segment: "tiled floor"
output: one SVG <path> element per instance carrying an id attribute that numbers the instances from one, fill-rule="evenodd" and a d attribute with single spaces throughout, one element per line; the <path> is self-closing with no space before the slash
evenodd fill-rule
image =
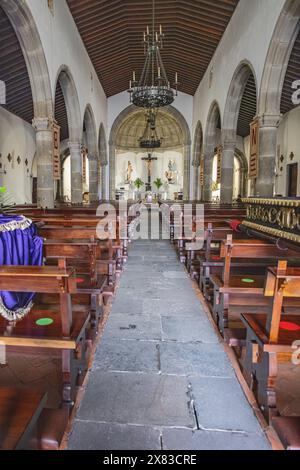
<path id="1" fill-rule="evenodd" d="M 121 279 L 119 289 L 101 342 L 98 347 L 86 392 L 77 415 L 69 443 L 69 449 L 126 450 L 135 450 L 262 449 L 270 449 L 269 445 L 243 393 L 228 359 L 208 319 L 185 271 L 168 241 L 136 241 L 131 248 L 127 267 Z"/>

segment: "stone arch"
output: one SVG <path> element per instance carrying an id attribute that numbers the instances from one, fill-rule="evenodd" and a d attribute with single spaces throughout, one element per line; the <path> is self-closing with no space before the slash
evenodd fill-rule
<path id="1" fill-rule="evenodd" d="M 274 193 L 277 143 L 277 137 L 278 127 L 282 119 L 280 104 L 284 82 L 291 54 L 298 34 L 300 29 L 300 4 L 298 0 L 286 0 L 276 25 L 270 44 L 266 59 L 262 77 L 258 107 L 260 120 L 259 141 L 259 172 L 258 177 L 255 182 L 255 195 L 262 197 L 272 197 Z"/>
<path id="2" fill-rule="evenodd" d="M 243 96 L 247 83 L 251 75 L 253 75 L 257 90 L 257 83 L 256 74 L 253 67 L 249 61 L 245 60 L 238 65 L 231 81 L 226 100 L 223 121 L 222 138 L 223 142 L 236 142 L 237 128 L 240 109 Z"/>
<path id="3" fill-rule="evenodd" d="M 98 147 L 99 151 L 99 174 L 100 172 L 99 179 L 99 195 L 101 199 L 107 199 L 107 190 L 106 188 L 108 160 L 107 149 L 107 144 L 106 135 L 103 123 L 101 123 L 99 131 Z"/>
<path id="4" fill-rule="evenodd" d="M 196 127 L 194 138 L 193 151 L 193 160 L 192 162 L 194 175 L 193 198 L 198 201 L 200 194 L 199 188 L 200 190 L 200 166 L 203 153 L 203 132 L 202 125 L 199 120 Z"/>
<path id="5" fill-rule="evenodd" d="M 88 153 L 89 167 L 89 194 L 90 202 L 98 201 L 98 154 L 97 137 L 97 133 L 95 119 L 94 114 L 92 108 L 90 104 L 88 104 L 85 109 L 84 118 L 85 142 L 87 149 Z"/>
<path id="6" fill-rule="evenodd" d="M 240 164 L 241 177 L 240 184 L 240 193 L 242 197 L 247 197 L 247 184 L 248 178 L 247 180 L 248 170 L 248 164 L 247 159 L 243 152 L 239 149 L 235 147 L 235 151 L 234 155 L 238 160 Z"/>
<path id="7" fill-rule="evenodd" d="M 182 113 L 172 106 L 168 106 L 162 109 L 171 115 L 179 124 L 182 130 L 184 138 L 184 198 L 188 200 L 190 192 L 190 177 L 191 143 L 191 137 L 189 127 Z M 115 144 L 118 132 L 121 125 L 126 118 L 137 109 L 134 105 L 130 105 L 121 112 L 115 120 L 111 129 L 109 141 L 109 179 L 110 199 L 114 199 L 115 175 L 115 167 L 116 169 L 115 160 L 116 157 L 115 152 Z"/>
<path id="8" fill-rule="evenodd" d="M 277 22 L 269 48 L 266 60 L 261 83 L 259 101 L 259 115 L 274 116 L 278 119 L 280 115 L 280 105 L 282 90 L 290 56 L 296 39 L 300 29 L 300 4 L 298 0 L 286 0 L 279 18 Z"/>
<path id="9" fill-rule="evenodd" d="M 255 71 L 253 67 L 249 61 L 245 60 L 238 65 L 235 71 L 228 91 L 225 107 L 223 120 L 222 139 L 222 165 L 221 188 L 221 202 L 226 203 L 232 203 L 233 185 L 234 159 L 237 137 L 237 132 L 239 116 L 242 102 L 246 87 L 250 77 L 254 80 L 256 91 L 257 89 L 257 83 Z M 257 92 L 256 95 L 256 108 L 255 115 L 257 111 Z"/>
<path id="10" fill-rule="evenodd" d="M 51 119 L 53 116 L 53 105 L 49 72 L 41 40 L 31 12 L 27 4 L 24 0 L 0 0 L 0 7 L 4 10 L 12 25 L 19 41 L 27 67 L 32 91 L 35 118 L 47 118 Z"/>
<path id="11" fill-rule="evenodd" d="M 221 135 L 218 135 L 218 128 L 221 132 L 222 126 L 220 108 L 218 103 L 215 99 L 211 105 L 208 114 L 204 138 L 204 185 L 202 199 L 206 202 L 211 201 L 212 195 L 212 176 L 214 152 L 216 146 L 220 143 Z"/>
<path id="12" fill-rule="evenodd" d="M 34 114 L 33 126 L 36 131 L 37 173 L 37 202 L 39 206 L 46 207 L 54 207 L 54 188 L 53 173 L 52 150 L 52 132 L 53 104 L 49 72 L 41 40 L 34 20 L 30 10 L 27 4 L 24 0 L 0 0 L 0 6 L 8 17 L 18 39 L 26 64 L 30 82 L 33 102 Z"/>
<path id="13" fill-rule="evenodd" d="M 81 155 L 83 132 L 83 128 L 81 118 L 79 99 L 74 79 L 68 67 L 62 64 L 57 74 L 57 78 L 55 84 L 55 91 L 58 83 L 60 84 L 66 107 L 68 122 L 69 144 L 71 159 L 71 185 L 72 203 L 77 204 L 82 202 L 82 160 Z"/>

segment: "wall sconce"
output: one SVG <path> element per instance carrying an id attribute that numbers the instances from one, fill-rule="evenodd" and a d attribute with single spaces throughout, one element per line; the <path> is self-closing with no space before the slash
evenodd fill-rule
<path id="1" fill-rule="evenodd" d="M 13 158 L 11 154 L 9 153 L 7 157 L 7 158 L 10 164 L 10 162 L 11 162 Z"/>
<path id="2" fill-rule="evenodd" d="M 290 160 L 292 161 L 293 160 L 295 156 L 294 152 L 291 152 L 289 156 Z"/>
<path id="3" fill-rule="evenodd" d="M 280 158 L 280 162 L 283 163 L 284 159 L 284 155 L 281 155 Z"/>
<path id="4" fill-rule="evenodd" d="M 21 162 L 21 157 L 19 156 L 18 155 L 17 162 L 19 166 Z"/>

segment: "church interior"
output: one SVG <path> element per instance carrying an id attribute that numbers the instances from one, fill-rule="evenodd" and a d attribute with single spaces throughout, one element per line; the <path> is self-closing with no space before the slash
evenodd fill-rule
<path id="1" fill-rule="evenodd" d="M 211 450 L 300 451 L 300 0 L 0 0 L 0 450 L 62 451 L 117 451 L 194 452 Z"/>

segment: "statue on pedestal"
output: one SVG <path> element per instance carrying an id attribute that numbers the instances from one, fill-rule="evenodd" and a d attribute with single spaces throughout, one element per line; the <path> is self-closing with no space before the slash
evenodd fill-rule
<path id="1" fill-rule="evenodd" d="M 125 179 L 126 184 L 130 184 L 132 181 L 132 177 L 133 169 L 132 165 L 130 161 L 128 161 L 128 163 L 126 171 L 126 181 Z"/>
<path id="2" fill-rule="evenodd" d="M 178 174 L 176 164 L 174 160 L 170 160 L 168 166 L 168 171 L 165 172 L 165 175 L 167 179 L 169 184 L 176 184 Z"/>

